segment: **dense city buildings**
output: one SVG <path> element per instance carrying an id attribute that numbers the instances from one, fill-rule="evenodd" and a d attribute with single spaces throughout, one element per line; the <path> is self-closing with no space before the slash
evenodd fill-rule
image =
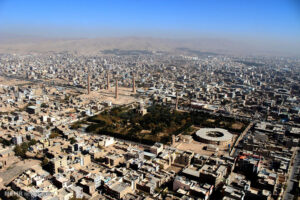
<path id="1" fill-rule="evenodd" d="M 65 52 L 56 53 L 0 54 L 0 197 L 4 199 L 15 197 L 22 199 L 157 199 L 237 199 L 257 199 L 268 200 L 296 198 L 299 194 L 300 154 L 300 60 L 296 58 L 282 57 L 234 56 L 178 50 L 177 52 L 108 49 L 97 56 L 86 56 Z"/>

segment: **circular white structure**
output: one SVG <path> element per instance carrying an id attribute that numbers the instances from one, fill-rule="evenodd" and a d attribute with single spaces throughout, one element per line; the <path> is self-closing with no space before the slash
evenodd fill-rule
<path id="1" fill-rule="evenodd" d="M 217 145 L 222 146 L 226 146 L 232 142 L 233 136 L 231 133 L 224 129 L 218 128 L 202 128 L 196 132 L 196 136 L 199 141 L 204 143 Z"/>

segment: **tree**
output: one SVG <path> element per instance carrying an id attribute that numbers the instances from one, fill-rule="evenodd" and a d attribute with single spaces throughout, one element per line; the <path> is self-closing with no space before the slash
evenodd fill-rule
<path id="1" fill-rule="evenodd" d="M 47 108 L 49 106 L 45 103 L 42 103 L 41 106 L 43 108 Z"/>
<path id="2" fill-rule="evenodd" d="M 74 138 L 76 137 L 71 137 L 69 140 L 71 144 L 73 144 L 77 142 L 78 141 Z"/>
<path id="3" fill-rule="evenodd" d="M 50 161 L 46 158 L 44 158 L 41 164 L 43 166 L 47 165 L 49 162 Z"/>
<path id="4" fill-rule="evenodd" d="M 82 127 L 81 124 L 81 122 L 79 121 L 74 123 L 73 123 L 70 128 L 73 129 L 78 129 Z"/>
<path id="5" fill-rule="evenodd" d="M 186 124 L 186 120 L 184 119 L 181 120 L 181 125 L 185 125 Z"/>
<path id="6" fill-rule="evenodd" d="M 37 142 L 35 139 L 33 139 L 29 141 L 29 146 L 35 145 Z"/>
<path id="7" fill-rule="evenodd" d="M 26 157 L 26 152 L 27 152 L 29 147 L 36 144 L 37 142 L 37 141 L 33 139 L 28 142 L 24 142 L 20 145 L 16 145 L 14 149 L 15 155 L 24 158 Z"/>
<path id="8" fill-rule="evenodd" d="M 80 198 L 73 197 L 69 199 L 72 200 L 87 200 L 87 198 L 86 197 Z"/>
<path id="9" fill-rule="evenodd" d="M 20 198 L 18 196 L 14 195 L 6 198 L 9 200 L 19 200 Z"/>
<path id="10" fill-rule="evenodd" d="M 29 144 L 25 142 L 24 141 L 21 145 L 22 150 L 25 152 L 28 150 L 29 146 Z"/>
<path id="11" fill-rule="evenodd" d="M 0 139 L 0 143 L 3 144 L 4 148 L 6 146 L 10 146 L 12 144 L 11 141 L 1 138 Z"/>
<path id="12" fill-rule="evenodd" d="M 55 132 L 52 132 L 49 137 L 51 139 L 55 138 L 59 136 L 59 134 Z"/>
<path id="13" fill-rule="evenodd" d="M 25 152 L 24 152 L 22 147 L 20 145 L 16 145 L 14 149 L 15 155 L 18 156 L 23 157 L 21 158 L 25 157 Z"/>

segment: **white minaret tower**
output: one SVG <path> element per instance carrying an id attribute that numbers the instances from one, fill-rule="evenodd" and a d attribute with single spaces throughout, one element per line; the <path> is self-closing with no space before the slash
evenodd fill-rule
<path id="1" fill-rule="evenodd" d="M 132 79 L 133 85 L 133 89 L 132 87 L 133 91 L 132 91 L 135 95 L 136 91 L 135 80 L 135 76 L 134 73 Z"/>
<path id="2" fill-rule="evenodd" d="M 116 80 L 115 91 L 115 99 L 118 99 L 118 79 L 116 76 Z"/>
<path id="3" fill-rule="evenodd" d="M 88 69 L 87 83 L 87 88 L 88 92 L 87 90 L 88 94 L 89 95 L 91 91 L 90 86 L 90 70 Z"/>
<path id="4" fill-rule="evenodd" d="M 111 89 L 110 88 L 110 81 L 109 72 L 107 72 L 107 90 Z"/>

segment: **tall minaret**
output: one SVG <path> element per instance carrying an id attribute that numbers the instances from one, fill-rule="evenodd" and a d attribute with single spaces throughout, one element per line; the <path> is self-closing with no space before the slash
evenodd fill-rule
<path id="1" fill-rule="evenodd" d="M 90 86 L 90 71 L 88 71 L 87 83 L 88 85 L 87 84 L 88 95 L 89 95 L 91 91 Z"/>
<path id="2" fill-rule="evenodd" d="M 178 108 L 178 92 L 176 92 L 176 100 L 175 109 L 177 112 Z"/>
<path id="3" fill-rule="evenodd" d="M 118 79 L 116 76 L 116 80 L 115 91 L 115 99 L 118 99 Z"/>
<path id="4" fill-rule="evenodd" d="M 109 72 L 107 72 L 107 90 L 111 89 L 110 88 L 110 81 Z"/>
<path id="5" fill-rule="evenodd" d="M 135 94 L 136 93 L 135 80 L 135 75 L 133 73 L 132 83 L 133 81 L 133 93 Z"/>

